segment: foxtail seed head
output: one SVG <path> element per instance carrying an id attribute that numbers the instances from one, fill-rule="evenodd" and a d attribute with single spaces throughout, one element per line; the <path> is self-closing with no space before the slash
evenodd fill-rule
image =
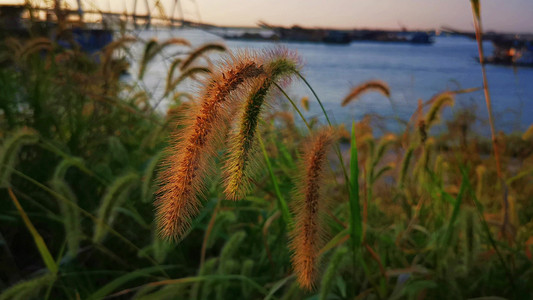
<path id="1" fill-rule="evenodd" d="M 184 126 L 179 135 L 174 135 L 167 150 L 168 154 L 164 162 L 164 170 L 160 172 L 159 179 L 161 184 L 156 202 L 156 218 L 160 235 L 164 238 L 178 240 L 187 229 L 192 218 L 198 213 L 201 203 L 198 198 L 205 192 L 205 181 L 221 135 L 225 130 L 226 119 L 236 102 L 235 93 L 241 85 L 248 83 L 250 79 L 258 76 L 263 73 L 263 68 L 257 58 L 244 54 L 232 56 L 222 68 L 214 71 L 206 83 L 200 98 L 199 104 L 191 109 L 188 116 L 182 122 Z"/>
<path id="2" fill-rule="evenodd" d="M 256 152 L 256 135 L 261 113 L 265 104 L 269 97 L 271 89 L 278 81 L 287 79 L 299 69 L 299 65 L 298 60 L 295 55 L 285 50 L 271 51 L 265 55 L 266 59 L 264 63 L 264 74 L 256 79 L 249 94 L 239 110 L 239 117 L 235 127 L 230 133 L 228 140 L 228 152 L 224 168 L 224 180 L 226 198 L 236 200 L 244 197 L 250 188 L 253 175 L 258 168 L 257 161 L 254 156 Z"/>
<path id="3" fill-rule="evenodd" d="M 376 91 L 382 94 L 387 97 L 390 97 L 390 90 L 388 86 L 385 82 L 378 80 L 370 80 L 359 85 L 353 88 L 350 93 L 346 96 L 342 102 L 341 106 L 345 106 L 353 100 L 357 98 L 364 93 L 370 91 Z"/>
<path id="4" fill-rule="evenodd" d="M 311 137 L 305 146 L 303 156 L 300 167 L 300 176 L 294 194 L 293 205 L 293 212 L 295 216 L 295 225 L 290 234 L 291 239 L 290 246 L 293 252 L 292 262 L 299 284 L 304 288 L 309 289 L 313 288 L 317 278 L 319 258 L 319 251 L 323 247 L 326 233 L 325 225 L 323 220 L 327 206 L 327 200 L 323 195 L 321 190 L 324 170 L 327 160 L 327 156 L 328 150 L 334 141 L 334 135 L 332 130 L 328 128 L 319 131 Z"/>

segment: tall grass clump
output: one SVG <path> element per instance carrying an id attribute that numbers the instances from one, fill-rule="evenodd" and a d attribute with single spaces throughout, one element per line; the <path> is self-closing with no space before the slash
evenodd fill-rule
<path id="1" fill-rule="evenodd" d="M 303 111 L 312 106 L 309 99 L 293 102 L 288 80 L 301 80 L 309 87 L 296 54 L 280 49 L 243 53 L 226 53 L 221 45 L 194 48 L 171 40 L 159 42 L 120 36 L 106 48 L 91 56 L 74 47 L 67 50 L 53 40 L 37 38 L 0 42 L 0 194 L 9 201 L 0 201 L 0 299 L 475 299 L 532 299 L 533 213 L 530 199 L 533 194 L 533 131 L 497 134 L 503 181 L 499 178 L 490 140 L 473 130 L 483 123 L 470 108 L 462 108 L 460 94 L 478 90 L 445 91 L 427 99 L 408 99 L 420 103 L 408 120 L 371 114 L 354 118 L 350 133 L 347 126 Z M 168 62 L 165 94 L 147 90 L 148 68 L 160 61 Z M 144 64 L 144 76 L 121 77 L 132 59 Z M 379 87 L 366 83 L 366 91 L 377 91 L 392 100 L 395 93 L 384 84 Z M 509 206 L 506 236 L 497 235 L 506 221 L 502 212 L 502 191 Z M 183 82 L 200 81 L 197 90 L 184 90 Z M 130 45 L 139 46 L 142 52 L 138 58 L 130 52 Z M 173 44 L 179 51 L 166 58 L 167 50 Z M 351 95 L 350 104 L 364 93 L 361 89 Z M 210 52 L 227 59 L 220 62 L 207 56 Z M 442 114 L 456 101 L 450 118 Z M 328 114 L 321 101 L 316 108 Z"/>

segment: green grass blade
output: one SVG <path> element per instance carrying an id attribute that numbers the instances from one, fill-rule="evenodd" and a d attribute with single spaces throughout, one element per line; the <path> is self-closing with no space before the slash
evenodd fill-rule
<path id="1" fill-rule="evenodd" d="M 265 296 L 264 300 L 269 300 L 273 298 L 275 293 L 288 282 L 292 279 L 294 279 L 295 275 L 290 275 L 274 284 L 273 286 L 266 297 Z"/>
<path id="2" fill-rule="evenodd" d="M 101 299 L 108 295 L 116 289 L 126 283 L 140 277 L 145 276 L 152 276 L 149 274 L 159 271 L 165 267 L 159 266 L 150 267 L 130 272 L 124 275 L 117 278 L 105 285 L 95 292 L 89 297 L 86 299 L 90 300 L 94 300 Z"/>
<path id="3" fill-rule="evenodd" d="M 360 202 L 359 197 L 359 184 L 358 180 L 359 176 L 358 156 L 355 133 L 355 122 L 352 123 L 350 158 L 350 187 L 349 192 L 350 214 L 350 230 L 352 242 L 354 247 L 358 247 L 362 244 L 363 230 L 361 214 Z"/>
<path id="4" fill-rule="evenodd" d="M 56 274 L 58 270 L 58 267 L 56 263 L 42 237 L 31 222 L 29 218 L 11 189 L 12 188 L 8 188 L 8 192 L 13 202 L 20 214 L 26 226 L 30 232 L 33 238 L 39 252 L 46 266 L 52 274 Z"/>
<path id="5" fill-rule="evenodd" d="M 296 72 L 296 73 L 304 82 L 309 89 L 310 89 L 314 96 L 317 100 L 326 119 L 329 125 L 332 126 L 332 124 L 326 111 L 322 103 L 322 102 L 312 87 L 309 83 L 305 78 L 300 72 Z"/>
<path id="6" fill-rule="evenodd" d="M 35 299 L 44 288 L 48 285 L 52 284 L 56 279 L 56 275 L 51 273 L 47 273 L 40 276 L 26 281 L 22 281 L 17 283 L 10 287 L 4 290 L 0 294 L 0 300 L 25 299 Z"/>
<path id="7" fill-rule="evenodd" d="M 269 173 L 273 184 L 276 195 L 278 199 L 278 204 L 280 209 L 282 213 L 282 216 L 289 229 L 292 225 L 292 217 L 289 210 L 287 203 L 282 195 L 275 175 L 267 152 L 262 138 L 260 133 L 258 131 L 258 139 L 266 164 Z"/>
<path id="8" fill-rule="evenodd" d="M 459 214 L 460 208 L 462 201 L 463 196 L 466 189 L 466 180 L 463 174 L 463 179 L 457 196 L 455 200 L 454 206 L 451 218 L 450 219 L 445 237 L 445 243 L 443 246 L 445 247 L 450 244 L 450 240 L 454 229 L 455 223 Z"/>

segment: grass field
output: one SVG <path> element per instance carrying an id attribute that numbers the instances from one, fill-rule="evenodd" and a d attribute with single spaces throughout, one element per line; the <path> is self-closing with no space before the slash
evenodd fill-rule
<path id="1" fill-rule="evenodd" d="M 506 134 L 493 130 L 493 141 L 471 131 L 476 121 L 471 110 L 458 110 L 450 120 L 441 120 L 441 113 L 454 104 L 456 94 L 470 91 L 444 91 L 422 102 L 409 120 L 398 120 L 398 132 L 375 135 L 378 119 L 369 115 L 350 124 L 331 124 L 325 111 L 325 124 L 303 118 L 302 112 L 310 105 L 322 105 L 319 98 L 290 99 L 284 90 L 291 82 L 304 80 L 298 54 L 277 47 L 269 51 L 232 53 L 216 43 L 192 49 L 186 40 L 145 41 L 140 70 L 134 80 L 122 80 L 119 75 L 127 69 L 128 45 L 136 40 L 124 35 L 101 52 L 98 63 L 80 51 L 62 49 L 48 39 L 6 40 L 2 47 L 0 75 L 0 271 L 0 299 L 533 299 L 533 125 L 525 132 Z M 163 99 L 155 99 L 144 89 L 143 76 L 152 59 L 169 46 L 185 49 L 170 66 Z M 356 86 L 339 105 L 349 105 L 363 93 L 378 92 L 389 98 L 390 90 L 385 82 L 373 81 Z M 199 59 L 211 51 L 225 52 L 226 63 L 214 64 Z M 183 93 L 179 86 L 186 80 L 199 82 L 199 94 Z M 156 108 L 163 100 L 172 103 L 165 114 Z M 442 128 L 437 135 L 432 127 L 440 123 Z"/>

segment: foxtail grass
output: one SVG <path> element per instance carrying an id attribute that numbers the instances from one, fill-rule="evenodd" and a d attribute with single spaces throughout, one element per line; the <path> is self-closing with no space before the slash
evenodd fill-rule
<path id="1" fill-rule="evenodd" d="M 272 88 L 277 81 L 285 79 L 294 73 L 299 68 L 297 59 L 287 51 L 279 51 L 268 55 L 264 67 L 266 73 L 255 81 L 250 93 L 240 109 L 240 116 L 234 129 L 230 134 L 228 138 L 228 151 L 224 168 L 224 190 L 226 198 L 234 200 L 243 198 L 249 190 L 251 185 L 250 181 L 257 169 L 257 159 L 255 159 L 256 149 L 256 133 L 260 120 L 260 116 Z"/>
<path id="2" fill-rule="evenodd" d="M 67 205 L 64 201 L 58 200 L 58 201 L 63 219 L 67 244 L 68 253 L 71 258 L 76 257 L 78 252 L 80 242 L 82 235 L 80 214 L 77 208 L 71 205 Z M 77 203 L 77 197 L 68 184 L 63 179 L 55 179 L 50 183 L 54 191 L 70 201 L 72 203 Z"/>
<path id="3" fill-rule="evenodd" d="M 180 65 L 180 70 L 185 70 L 196 60 L 203 55 L 208 52 L 215 51 L 222 52 L 226 51 L 226 47 L 224 45 L 220 44 L 206 44 L 196 49 L 187 56 Z"/>
<path id="4" fill-rule="evenodd" d="M 348 105 L 352 101 L 356 99 L 363 94 L 370 91 L 375 91 L 380 93 L 387 97 L 390 97 L 390 90 L 388 86 L 385 82 L 378 80 L 370 80 L 359 85 L 353 88 L 347 96 L 343 100 L 341 105 L 344 106 Z"/>
<path id="5" fill-rule="evenodd" d="M 166 92 L 167 94 L 172 91 L 181 83 L 186 79 L 198 74 L 207 74 L 211 72 L 212 71 L 208 68 L 204 67 L 194 67 L 187 70 L 181 74 L 175 79 L 171 81 L 167 88 Z"/>
<path id="6" fill-rule="evenodd" d="M 430 100 L 431 106 L 424 119 L 426 130 L 429 130 L 434 123 L 438 121 L 440 113 L 443 107 L 447 106 L 445 105 L 453 106 L 455 101 L 453 93 L 446 92 L 438 95 Z"/>
<path id="7" fill-rule="evenodd" d="M 155 39 L 150 40 L 145 46 L 142 59 L 141 58 L 138 76 L 139 80 L 143 78 L 146 71 L 149 63 L 153 60 L 155 56 L 162 52 L 167 46 L 173 45 L 177 45 L 190 46 L 189 41 L 184 39 L 178 38 L 171 38 L 162 43 L 160 43 Z"/>
<path id="8" fill-rule="evenodd" d="M 98 221 L 95 223 L 93 235 L 93 242 L 100 243 L 107 233 L 107 229 L 106 225 L 108 226 L 113 222 L 116 211 L 114 209 L 123 203 L 126 199 L 128 193 L 133 183 L 138 180 L 138 176 L 136 173 L 130 172 L 118 178 L 109 186 L 107 191 L 101 201 L 97 214 Z"/>
<path id="9" fill-rule="evenodd" d="M 304 150 L 300 168 L 300 177 L 296 185 L 293 200 L 293 210 L 295 217 L 295 225 L 290 234 L 290 247 L 293 252 L 292 260 L 293 268 L 296 274 L 300 286 L 308 290 L 314 288 L 318 276 L 319 264 L 319 253 L 324 244 L 326 233 L 327 233 L 324 222 L 324 217 L 328 206 L 327 201 L 323 194 L 323 176 L 325 172 L 328 151 L 334 142 L 334 133 L 329 129 L 324 129 L 311 136 L 308 142 L 303 148 Z"/>
<path id="10" fill-rule="evenodd" d="M 8 187 L 12 171 L 15 165 L 18 160 L 17 157 L 22 146 L 24 145 L 33 144 L 38 141 L 38 137 L 37 133 L 33 130 L 27 128 L 23 128 L 14 132 L 9 138 L 5 139 L 0 150 L 0 187 Z"/>
<path id="11" fill-rule="evenodd" d="M 263 69 L 255 57 L 245 54 L 232 55 L 225 65 L 219 70 L 214 72 L 205 84 L 205 88 L 198 104 L 181 123 L 186 127 L 178 135 L 174 136 L 168 149 L 168 155 L 163 165 L 165 169 L 160 172 L 159 179 L 161 184 L 156 202 L 156 220 L 158 224 L 160 234 L 163 238 L 177 240 L 188 229 L 191 218 L 197 214 L 201 203 L 199 199 L 205 192 L 205 181 L 221 135 L 225 133 L 226 121 L 236 102 L 234 97 L 230 97 L 241 85 L 263 73 Z"/>

